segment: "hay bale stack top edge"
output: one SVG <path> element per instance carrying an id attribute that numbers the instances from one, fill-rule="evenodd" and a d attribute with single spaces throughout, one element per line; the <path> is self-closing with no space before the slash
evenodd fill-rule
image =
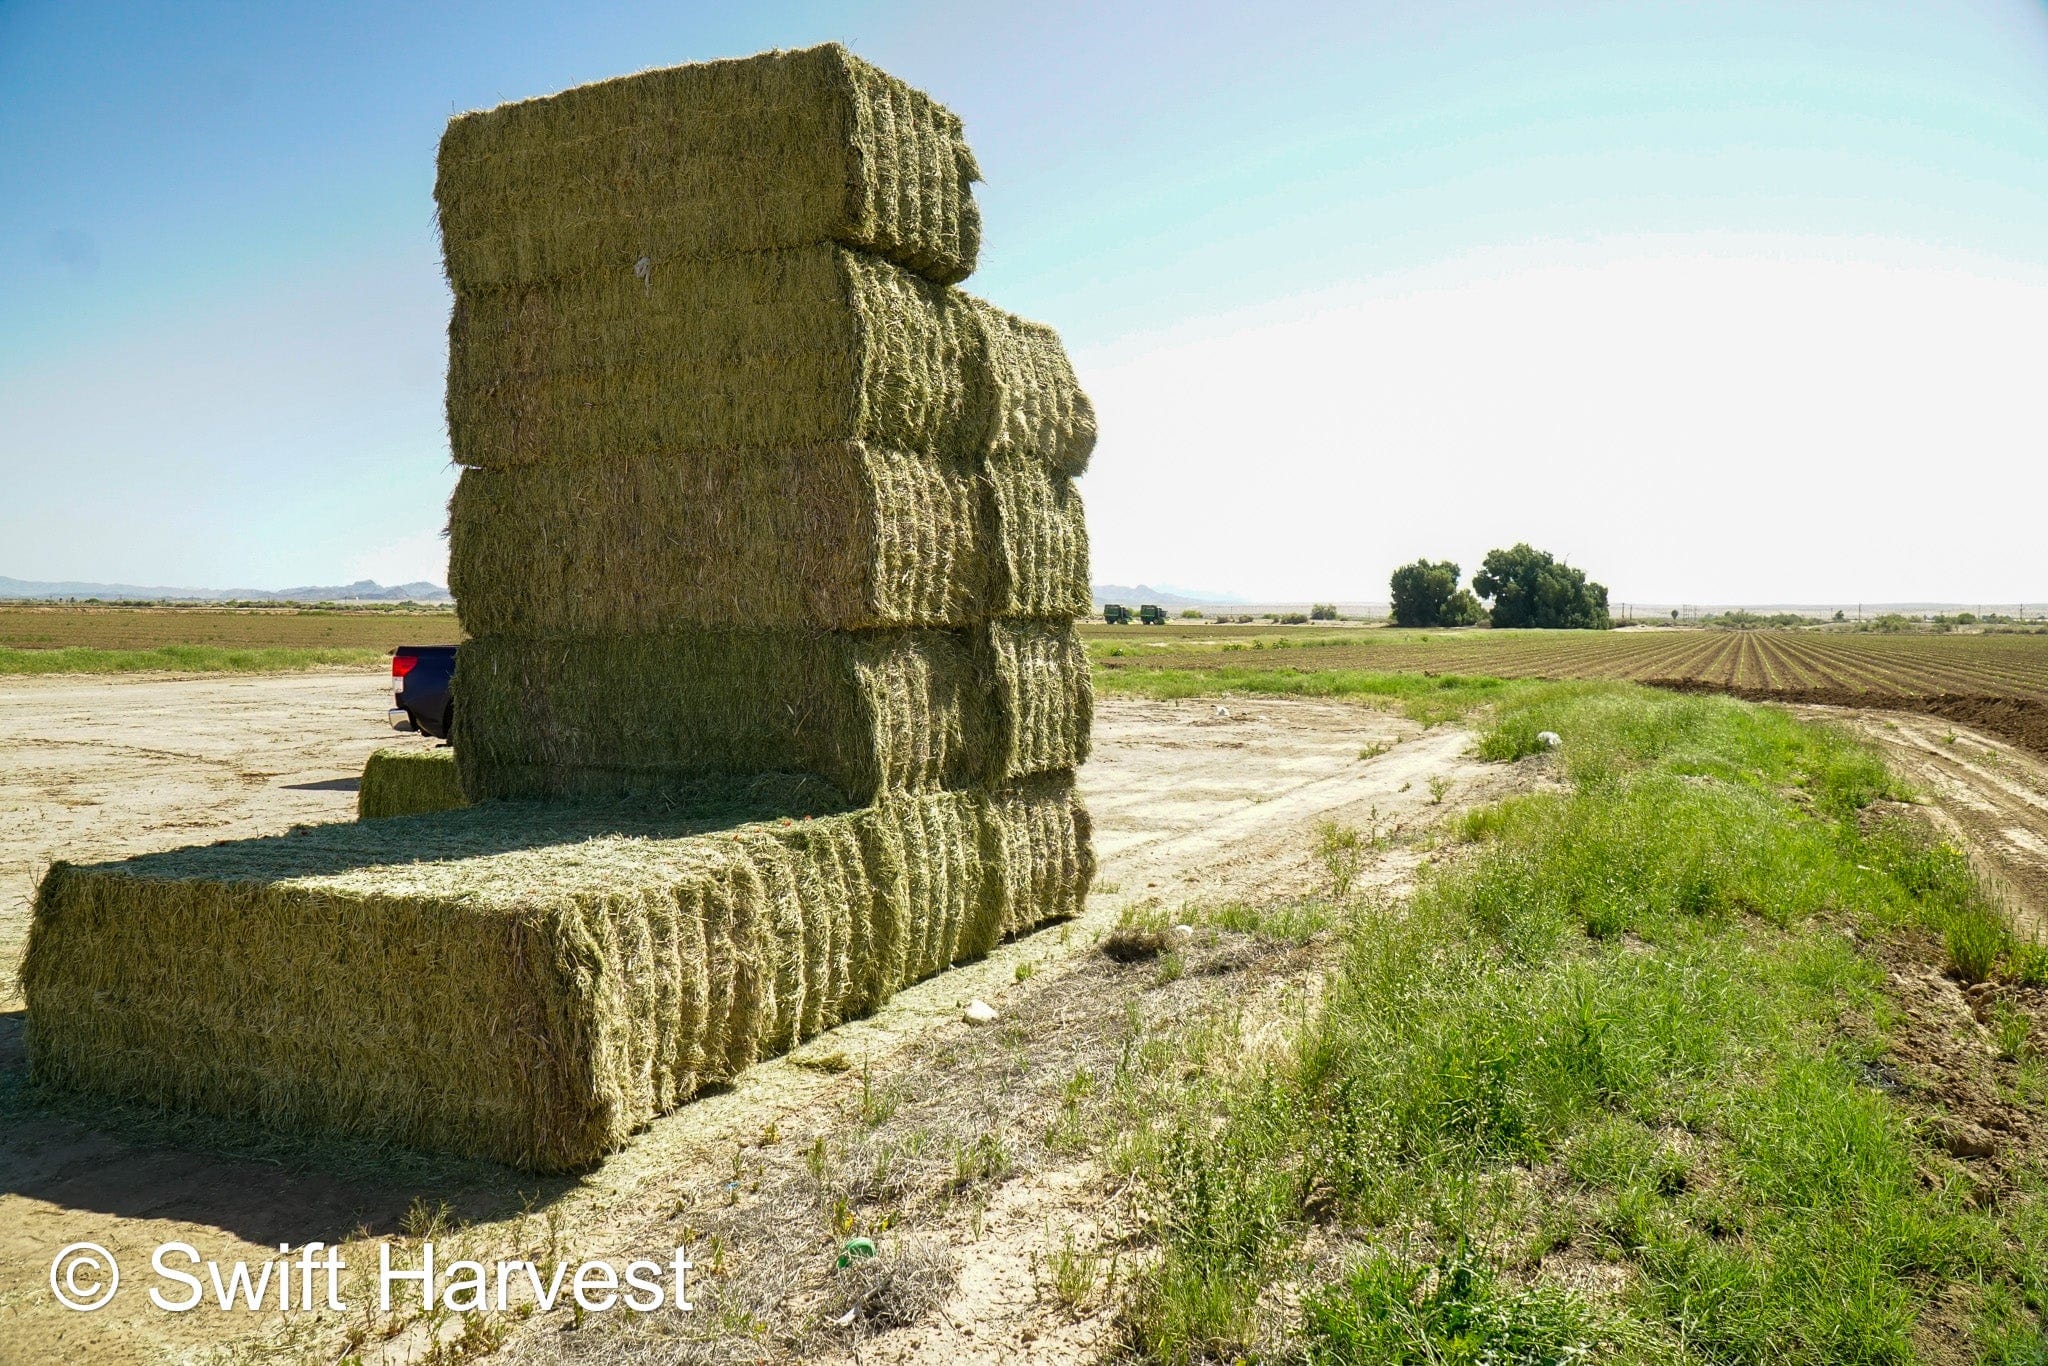
<path id="1" fill-rule="evenodd" d="M 651 70 L 458 116 L 450 122 L 439 147 L 436 189 L 449 278 L 457 288 L 534 281 L 654 262 L 836 241 L 867 250 L 947 285 L 973 272 L 982 228 L 971 188 L 980 175 L 956 114 L 833 43 L 818 47 Z"/>

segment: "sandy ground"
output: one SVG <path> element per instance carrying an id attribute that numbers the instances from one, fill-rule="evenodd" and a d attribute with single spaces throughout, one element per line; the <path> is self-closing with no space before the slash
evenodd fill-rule
<path id="1" fill-rule="evenodd" d="M 735 1139 L 842 1102 L 854 1079 L 786 1061 L 760 1065 L 734 1086 L 657 1123 L 623 1152 L 580 1179 L 546 1182 L 492 1168 L 333 1167 L 317 1154 L 262 1150 L 227 1157 L 164 1126 L 98 1122 L 71 1110 L 46 1110 L 24 1093 L 19 998 L 0 1001 L 0 1094 L 12 1097 L 0 1122 L 0 1364 L 70 1357 L 90 1361 L 191 1360 L 222 1341 L 277 1342 L 276 1314 L 165 1313 L 149 1305 L 138 1273 L 105 1310 L 85 1316 L 58 1309 L 44 1280 L 59 1246 L 89 1239 L 145 1272 L 150 1248 L 177 1238 L 212 1258 L 260 1260 L 279 1244 L 395 1233 L 416 1201 L 448 1202 L 478 1243 L 520 1248 L 538 1217 L 587 1257 L 631 1246 L 709 1163 L 730 1161 Z M 1308 829 L 1323 815 L 1398 833 L 1504 789 L 1508 774 L 1469 758 L 1464 731 L 1419 726 L 1363 706 L 1306 700 L 1165 703 L 1103 697 L 1098 701 L 1095 756 L 1083 773 L 1102 865 L 1097 892 L 1080 921 L 1041 932 L 903 993 L 878 1015 L 834 1030 L 799 1056 L 834 1050 L 871 1068 L 958 1020 L 962 1004 L 978 995 L 1006 1011 L 1057 992 L 1064 975 L 1100 958 L 1085 952 L 1131 902 L 1282 896 L 1313 876 Z M 275 833 L 296 822 L 352 818 L 356 775 L 370 750 L 395 740 L 383 722 L 385 679 L 356 672 L 238 679 L 32 679 L 0 684 L 0 973 L 11 981 L 23 945 L 34 880 L 50 857 L 97 860 L 216 839 Z M 1366 879 L 1401 880 L 1418 856 L 1398 848 L 1367 869 Z M 941 1338 L 932 1360 L 981 1354 Z M 326 1334 L 337 1325 L 298 1319 L 298 1327 Z M 1001 1258 L 979 1262 L 1002 1279 Z"/>
<path id="2" fill-rule="evenodd" d="M 13 970 L 21 955 L 35 879 L 51 860 L 91 861 L 221 839 L 278 833 L 294 823 L 353 819 L 357 779 L 371 750 L 409 738 L 395 736 L 383 719 L 390 695 L 388 676 L 362 671 L 305 675 L 120 680 L 67 676 L 0 679 L 0 1010 L 19 1007 Z"/>

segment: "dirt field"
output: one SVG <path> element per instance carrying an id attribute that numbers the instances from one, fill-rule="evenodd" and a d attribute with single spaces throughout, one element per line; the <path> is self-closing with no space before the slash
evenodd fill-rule
<path id="1" fill-rule="evenodd" d="M 659 1123 L 624 1153 L 580 1181 L 550 1183 L 478 1166 L 351 1163 L 250 1139 L 245 1157 L 222 1157 L 168 1127 L 46 1111 L 22 1096 L 19 998 L 11 994 L 0 1016 L 0 1093 L 10 1096 L 0 1138 L 0 1361 L 43 1360 L 57 1351 L 103 1360 L 155 1360 L 217 1341 L 227 1327 L 259 1340 L 280 1329 L 262 1316 L 168 1315 L 129 1295 L 90 1317 L 56 1310 L 40 1278 L 55 1247 L 89 1238 L 128 1258 L 177 1237 L 220 1257 L 258 1258 L 275 1245 L 395 1232 L 417 1198 L 448 1202 L 483 1240 L 517 1241 L 521 1207 L 535 1204 L 588 1256 L 626 1245 L 673 1206 L 678 1190 L 730 1165 L 734 1138 L 836 1112 L 856 1080 L 787 1061 L 757 1067 L 737 1086 Z M 876 1064 L 934 1034 L 959 1033 L 958 1010 L 975 995 L 1010 1013 L 1085 988 L 1088 948 L 1129 902 L 1285 895 L 1312 875 L 1307 828 L 1323 814 L 1410 831 L 1519 777 L 1465 756 L 1469 736 L 1349 704 L 1298 700 L 1233 702 L 1224 716 L 1210 703 L 1103 699 L 1084 785 L 1097 820 L 1100 887 L 1082 921 L 1032 936 L 904 993 L 884 1011 L 810 1045 Z M 8 680 L 0 695 L 0 963 L 18 963 L 35 875 L 48 857 L 105 858 L 200 841 L 275 832 L 295 822 L 352 818 L 355 777 L 370 749 L 394 741 L 383 721 L 385 680 L 371 673 L 134 682 L 76 678 Z M 1396 849 L 1369 872 L 1380 880 L 1405 877 L 1417 856 Z M 1432 805 L 1428 779 L 1451 780 L 1443 806 Z M 1361 748 L 1393 746 L 1370 760 Z"/>
<path id="2" fill-rule="evenodd" d="M 1429 631 L 1362 628 L 1090 628 L 1085 631 L 1098 666 L 1106 671 L 1175 669 L 1226 679 L 1231 672 L 1322 670 L 1458 673 L 1506 678 L 1617 678 L 1675 688 L 1728 692 L 1754 700 L 1891 708 L 1922 712 L 2004 737 L 2048 757 L 2048 633 L 1866 633 L 1847 630 L 1643 628 L 1611 631 L 1493 630 Z"/>

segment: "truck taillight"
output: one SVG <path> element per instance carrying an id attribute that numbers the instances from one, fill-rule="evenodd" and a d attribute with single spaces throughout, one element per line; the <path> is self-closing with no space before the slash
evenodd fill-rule
<path id="1" fill-rule="evenodd" d="M 404 677 L 415 667 L 418 661 L 418 656 L 407 654 L 394 654 L 392 661 L 391 672 L 394 678 Z"/>

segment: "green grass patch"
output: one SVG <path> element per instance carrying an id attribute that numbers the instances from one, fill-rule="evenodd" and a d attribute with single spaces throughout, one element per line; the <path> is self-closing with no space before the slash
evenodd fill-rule
<path id="1" fill-rule="evenodd" d="M 368 648 L 226 647 L 206 645 L 169 645 L 150 648 L 124 649 L 69 647 L 50 649 L 0 648 L 0 675 L 87 674 L 115 674 L 145 672 L 220 673 L 288 672 L 323 667 L 376 665 L 388 659 L 389 650 Z"/>
<path id="2" fill-rule="evenodd" d="M 1261 668 L 1230 666 L 1197 670 L 1137 666 L 1095 670 L 1095 686 L 1098 693 L 1170 699 L 1229 694 L 1386 700 L 1420 723 L 1430 725 L 1461 717 L 1484 703 L 1498 701 L 1532 685 L 1506 682 L 1491 677 L 1329 669 Z"/>
<path id="3" fill-rule="evenodd" d="M 1557 731 L 1568 792 L 1521 797 L 1453 822 L 1453 849 L 1403 906 L 1356 899 L 1338 921 L 1345 955 L 1328 989 L 1283 1055 L 1218 1067 L 1214 1039 L 1198 1040 L 1196 1063 L 1147 1056 L 1111 1089 L 1113 1162 L 1149 1193 L 1159 1259 L 1133 1283 L 1122 1321 L 1137 1354 L 1169 1362 L 1278 1356 L 1330 1362 L 1904 1362 L 1922 1359 L 1927 1331 L 1998 1360 L 2043 1360 L 2042 1204 L 2033 1193 L 1981 1210 L 1962 1167 L 1927 1147 L 1913 1113 L 1871 1080 L 1890 1015 L 1883 968 L 1858 945 L 1902 925 L 1948 932 L 1992 914 L 1964 859 L 1904 821 L 1875 819 L 1871 804 L 1903 795 L 1879 761 L 1841 735 L 1750 704 L 1610 684 L 1537 686 L 1498 696 L 1481 743 L 1506 756 L 1539 730 Z"/>

